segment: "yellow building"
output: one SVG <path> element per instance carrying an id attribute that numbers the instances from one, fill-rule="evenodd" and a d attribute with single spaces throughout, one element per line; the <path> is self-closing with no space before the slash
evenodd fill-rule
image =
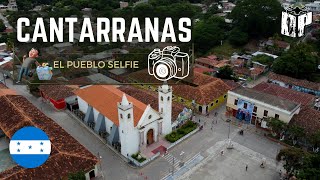
<path id="1" fill-rule="evenodd" d="M 183 104 L 184 106 L 189 108 L 194 109 L 198 112 L 205 114 L 213 110 L 222 103 L 226 101 L 227 97 L 227 91 L 233 89 L 220 79 L 200 73 L 194 72 L 192 79 L 192 83 L 189 85 L 182 84 L 172 85 L 173 89 L 173 100 Z M 157 91 L 157 86 L 155 85 L 144 83 L 146 84 L 140 83 L 143 82 L 155 83 L 155 77 L 145 74 L 144 70 L 141 71 L 135 72 L 129 75 L 130 79 L 138 85 L 136 86 L 154 91 Z M 161 83 L 160 81 L 156 83 Z M 168 82 L 171 83 L 171 81 Z"/>

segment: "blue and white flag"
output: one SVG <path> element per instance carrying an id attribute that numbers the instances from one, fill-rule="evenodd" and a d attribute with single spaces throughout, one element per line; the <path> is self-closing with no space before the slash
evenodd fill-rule
<path id="1" fill-rule="evenodd" d="M 35 168 L 45 163 L 48 158 L 49 158 L 51 151 L 51 143 L 48 137 L 45 132 L 40 129 L 35 127 L 29 126 L 30 127 L 25 127 L 17 131 L 11 138 L 9 147 L 10 153 L 14 161 L 21 166 L 25 168 Z"/>

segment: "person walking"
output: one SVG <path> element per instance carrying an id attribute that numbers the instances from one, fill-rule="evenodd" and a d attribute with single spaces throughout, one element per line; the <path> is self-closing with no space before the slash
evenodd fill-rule
<path id="1" fill-rule="evenodd" d="M 221 157 L 224 153 L 224 152 L 222 149 L 221 153 Z"/>
<path id="2" fill-rule="evenodd" d="M 247 172 L 248 169 L 248 165 L 246 163 L 246 167 L 245 168 Z"/>

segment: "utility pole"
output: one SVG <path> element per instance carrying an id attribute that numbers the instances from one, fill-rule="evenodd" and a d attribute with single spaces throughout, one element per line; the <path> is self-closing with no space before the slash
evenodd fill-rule
<path id="1" fill-rule="evenodd" d="M 231 120 L 229 119 L 225 120 L 229 123 L 228 128 L 228 138 L 229 140 L 230 132 L 230 124 Z"/>

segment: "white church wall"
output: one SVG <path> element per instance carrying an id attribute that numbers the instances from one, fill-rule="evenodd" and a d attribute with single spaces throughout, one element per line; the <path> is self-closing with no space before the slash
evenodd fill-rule
<path id="1" fill-rule="evenodd" d="M 79 110 L 84 113 L 88 112 L 87 111 L 88 105 L 83 99 L 78 96 L 78 98 L 77 96 L 78 100 Z"/>
<path id="2" fill-rule="evenodd" d="M 94 120 L 96 124 L 97 123 L 97 119 L 98 119 L 99 112 L 93 107 Z"/>
<path id="3" fill-rule="evenodd" d="M 121 154 L 126 157 L 136 153 L 139 151 L 139 133 L 137 129 L 133 127 L 129 126 L 125 122 L 122 124 L 120 124 L 119 131 L 120 140 L 121 144 Z M 127 120 L 122 120 L 125 121 Z"/>
<path id="4" fill-rule="evenodd" d="M 111 127 L 112 127 L 114 123 L 109 119 L 106 117 L 105 116 L 106 129 L 109 134 L 111 133 Z"/>

